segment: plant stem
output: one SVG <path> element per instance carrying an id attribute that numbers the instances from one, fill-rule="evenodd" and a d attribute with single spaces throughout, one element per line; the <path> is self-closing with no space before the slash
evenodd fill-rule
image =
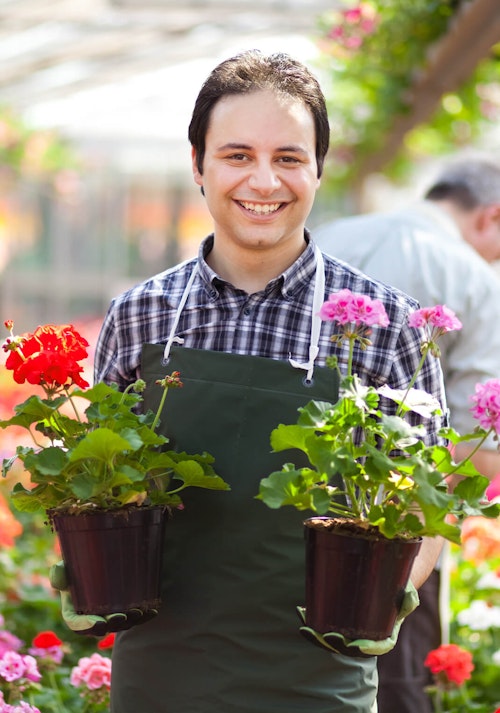
<path id="1" fill-rule="evenodd" d="M 162 395 L 159 406 L 150 429 L 155 432 L 161 414 L 163 410 L 166 398 L 169 388 L 168 386 L 164 386 Z"/>
<path id="2" fill-rule="evenodd" d="M 68 387 L 65 387 L 66 394 L 75 414 L 77 420 L 81 423 L 81 420 L 80 415 L 77 409 L 71 394 L 68 389 Z"/>
<path id="3" fill-rule="evenodd" d="M 354 345 L 356 340 L 356 335 L 352 336 L 349 336 L 348 340 L 349 342 L 348 366 L 348 376 L 352 376 L 353 356 L 354 349 Z"/>
<path id="4" fill-rule="evenodd" d="M 359 506 L 359 501 L 358 496 L 356 492 L 356 488 L 349 479 L 342 477 L 343 482 L 347 497 L 351 504 L 351 508 L 354 512 L 355 516 L 358 517 L 362 514 Z"/>
<path id="5" fill-rule="evenodd" d="M 447 477 L 457 472 L 464 463 L 470 460 L 481 447 L 490 434 L 495 430 L 492 426 L 489 431 L 484 435 L 472 450 L 472 451 L 456 464 L 456 466 L 449 471 L 446 475 Z"/>
<path id="6" fill-rule="evenodd" d="M 419 363 L 409 383 L 406 388 L 403 398 L 399 404 L 396 413 L 397 416 L 401 416 L 402 412 L 402 408 L 405 401 L 407 397 L 409 392 L 413 386 L 423 366 L 429 350 L 430 346 L 428 343 L 423 349 L 421 358 Z"/>
<path id="7" fill-rule="evenodd" d="M 62 700 L 60 690 L 53 670 L 49 669 L 48 674 L 49 679 L 52 687 L 54 691 L 56 700 L 55 705 L 55 709 L 56 713 L 66 713 Z"/>

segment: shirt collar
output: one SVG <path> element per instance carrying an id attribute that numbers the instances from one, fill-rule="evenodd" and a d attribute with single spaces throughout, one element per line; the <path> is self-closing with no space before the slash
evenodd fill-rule
<path id="1" fill-rule="evenodd" d="M 266 294 L 280 290 L 284 298 L 290 299 L 296 296 L 309 282 L 314 277 L 316 266 L 316 260 L 313 245 L 309 231 L 305 229 L 304 234 L 307 245 L 305 250 L 293 264 L 277 277 L 272 279 L 265 288 Z M 212 234 L 202 241 L 198 254 L 198 266 L 199 272 L 208 289 L 218 289 L 221 284 L 228 284 L 206 263 L 206 257 L 213 247 L 214 235 Z"/>

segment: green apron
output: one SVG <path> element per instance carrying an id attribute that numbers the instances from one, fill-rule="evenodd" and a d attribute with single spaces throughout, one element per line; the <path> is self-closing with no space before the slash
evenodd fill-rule
<path id="1" fill-rule="evenodd" d="M 162 429 L 171 439 L 170 446 L 194 453 L 206 450 L 215 456 L 215 470 L 231 484 L 230 492 L 214 492 L 194 489 L 183 492 L 185 507 L 167 523 L 162 606 L 159 615 L 148 623 L 118 634 L 113 655 L 112 713 L 367 713 L 375 711 L 376 659 L 347 658 L 317 649 L 300 636 L 295 606 L 304 602 L 304 550 L 302 522 L 307 515 L 290 508 L 271 510 L 255 498 L 260 480 L 289 460 L 299 465 L 301 452 L 270 453 L 270 431 L 280 423 L 295 423 L 298 408 L 313 398 L 336 400 L 336 386 L 332 370 L 316 368 L 312 385 L 303 385 L 303 375 L 287 363 L 271 359 L 173 347 L 168 365 L 162 365 L 163 345 L 144 345 L 141 375 L 149 384 L 178 369 L 185 387 L 169 391 Z M 145 392 L 146 406 L 154 409 L 161 391 L 156 387 Z"/>
<path id="2" fill-rule="evenodd" d="M 195 267 L 180 303 L 166 345 L 143 345 L 141 375 L 149 386 L 144 395 L 144 407 L 156 410 L 161 391 L 153 382 L 176 370 L 180 372 L 183 388 L 170 390 L 159 430 L 170 438 L 170 447 L 193 453 L 207 451 L 215 457 L 215 470 L 232 486 L 229 492 L 192 489 L 183 492 L 184 510 L 176 511 L 167 525 L 163 568 L 162 605 L 158 616 L 149 622 L 118 634 L 113 653 L 111 713 L 352 713 L 376 713 L 376 658 L 350 658 L 317 649 L 301 637 L 295 607 L 304 602 L 304 549 L 302 520 L 308 515 L 289 508 L 271 510 L 255 498 L 260 480 L 289 461 L 306 466 L 302 452 L 271 453 L 270 432 L 280 423 L 296 423 L 298 408 L 314 398 L 335 402 L 339 388 L 333 371 L 314 367 L 322 323 L 317 314 L 325 297 L 323 256 L 316 249 L 316 276 L 313 296 L 309 361 L 305 363 L 171 346 L 183 340 L 176 335 L 177 324 L 195 278 Z"/>

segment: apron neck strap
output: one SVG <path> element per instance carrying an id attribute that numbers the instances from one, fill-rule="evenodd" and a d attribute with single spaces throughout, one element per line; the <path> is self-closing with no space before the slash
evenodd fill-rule
<path id="1" fill-rule="evenodd" d="M 309 354 L 309 358 L 307 362 L 299 362 L 290 358 L 289 363 L 295 368 L 303 369 L 307 371 L 306 378 L 306 382 L 311 382 L 313 377 L 314 369 L 314 363 L 319 353 L 319 340 L 322 322 L 319 315 L 320 309 L 324 301 L 325 281 L 324 262 L 322 254 L 318 246 L 313 244 L 316 260 L 315 280 L 312 309 Z"/>
<path id="2" fill-rule="evenodd" d="M 298 362 L 290 358 L 289 363 L 295 368 L 307 370 L 306 379 L 307 383 L 312 380 L 314 369 L 314 364 L 319 352 L 319 339 L 322 321 L 319 316 L 319 312 L 324 300 L 325 280 L 323 255 L 318 247 L 315 243 L 314 248 L 316 263 L 314 292 L 313 297 L 309 354 L 309 358 L 307 362 Z M 168 360 L 173 342 L 181 344 L 185 341 L 180 337 L 176 336 L 176 332 L 180 317 L 189 295 L 198 271 L 198 265 L 195 263 L 191 274 L 178 307 L 176 313 L 170 332 L 168 339 L 165 345 L 163 358 L 165 363 Z"/>
<path id="3" fill-rule="evenodd" d="M 178 307 L 175 316 L 166 345 L 165 344 L 163 359 L 166 363 L 169 357 L 171 348 L 173 343 L 183 344 L 184 339 L 175 335 L 182 311 L 185 305 L 197 274 L 198 268 L 197 263 L 195 263 L 188 282 L 182 296 Z"/>

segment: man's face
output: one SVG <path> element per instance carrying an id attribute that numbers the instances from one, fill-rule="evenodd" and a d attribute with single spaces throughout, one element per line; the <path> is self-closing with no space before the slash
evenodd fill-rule
<path id="1" fill-rule="evenodd" d="M 215 245 L 219 250 L 225 245 L 245 251 L 290 250 L 290 254 L 302 251 L 304 243 L 303 232 L 306 219 L 310 212 L 319 183 L 315 153 L 316 143 L 314 119 L 306 105 L 299 100 L 278 95 L 268 90 L 243 95 L 225 96 L 213 108 L 206 137 L 206 146 L 202 175 L 196 168 L 196 157 L 193 151 L 193 172 L 196 183 L 203 187 L 208 206 L 215 224 Z"/>

